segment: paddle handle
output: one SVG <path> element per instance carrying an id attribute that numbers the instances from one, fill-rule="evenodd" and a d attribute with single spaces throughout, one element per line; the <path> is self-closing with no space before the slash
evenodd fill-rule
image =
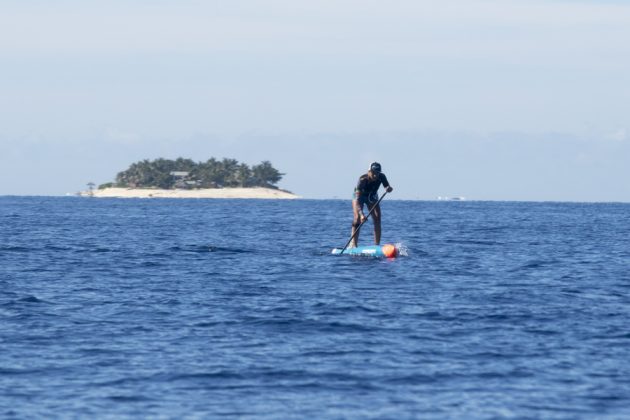
<path id="1" fill-rule="evenodd" d="M 343 253 L 347 248 L 354 238 L 358 233 L 363 224 L 366 222 L 374 210 L 385 196 L 387 194 L 386 190 L 384 193 L 374 205 L 373 205 L 368 214 L 365 218 L 356 229 L 355 231 L 349 240 L 343 248 L 339 255 L 343 254 Z"/>

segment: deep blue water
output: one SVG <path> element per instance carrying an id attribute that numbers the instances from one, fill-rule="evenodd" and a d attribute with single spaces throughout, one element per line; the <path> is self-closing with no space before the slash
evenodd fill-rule
<path id="1" fill-rule="evenodd" d="M 327 255 L 331 248 L 345 245 L 350 231 L 350 201 L 312 201 L 119 199 L 0 197 L 0 417 L 103 417 L 410 418 L 625 418 L 630 417 L 630 204 L 383 201 L 383 240 L 404 243 L 410 255 L 392 261 Z M 361 244 L 369 243 L 371 223 L 363 233 Z"/>

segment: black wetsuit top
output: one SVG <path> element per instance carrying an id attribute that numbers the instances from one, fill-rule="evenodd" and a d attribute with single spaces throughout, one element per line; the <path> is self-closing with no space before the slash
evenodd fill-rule
<path id="1" fill-rule="evenodd" d="M 386 177 L 383 173 L 379 173 L 377 177 L 373 179 L 369 178 L 368 174 L 365 174 L 360 177 L 356 187 L 355 188 L 355 198 L 358 191 L 359 197 L 360 202 L 364 203 L 371 202 L 376 202 L 378 199 L 378 190 L 382 184 L 386 188 L 390 186 Z"/>

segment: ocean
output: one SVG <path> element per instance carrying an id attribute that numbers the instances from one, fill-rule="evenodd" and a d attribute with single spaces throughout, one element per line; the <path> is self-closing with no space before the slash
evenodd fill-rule
<path id="1" fill-rule="evenodd" d="M 390 195 L 383 202 L 383 241 L 403 244 L 409 255 L 391 260 L 329 255 L 332 247 L 342 247 L 349 239 L 352 214 L 350 200 L 101 199 L 70 197 L 0 197 L 0 417 L 5 418 L 408 418 L 630 418 L 630 204 L 395 201 Z M 371 243 L 371 222 L 363 228 L 360 244 Z"/>

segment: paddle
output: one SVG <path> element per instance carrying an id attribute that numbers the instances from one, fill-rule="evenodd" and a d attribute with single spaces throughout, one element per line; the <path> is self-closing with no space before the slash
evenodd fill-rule
<path id="1" fill-rule="evenodd" d="M 368 219 L 374 210 L 385 196 L 388 192 L 386 190 L 384 193 L 374 205 L 370 210 L 368 214 L 363 221 L 357 228 L 354 233 L 346 244 L 343 248 L 339 255 L 342 255 L 359 231 L 362 226 Z"/>

